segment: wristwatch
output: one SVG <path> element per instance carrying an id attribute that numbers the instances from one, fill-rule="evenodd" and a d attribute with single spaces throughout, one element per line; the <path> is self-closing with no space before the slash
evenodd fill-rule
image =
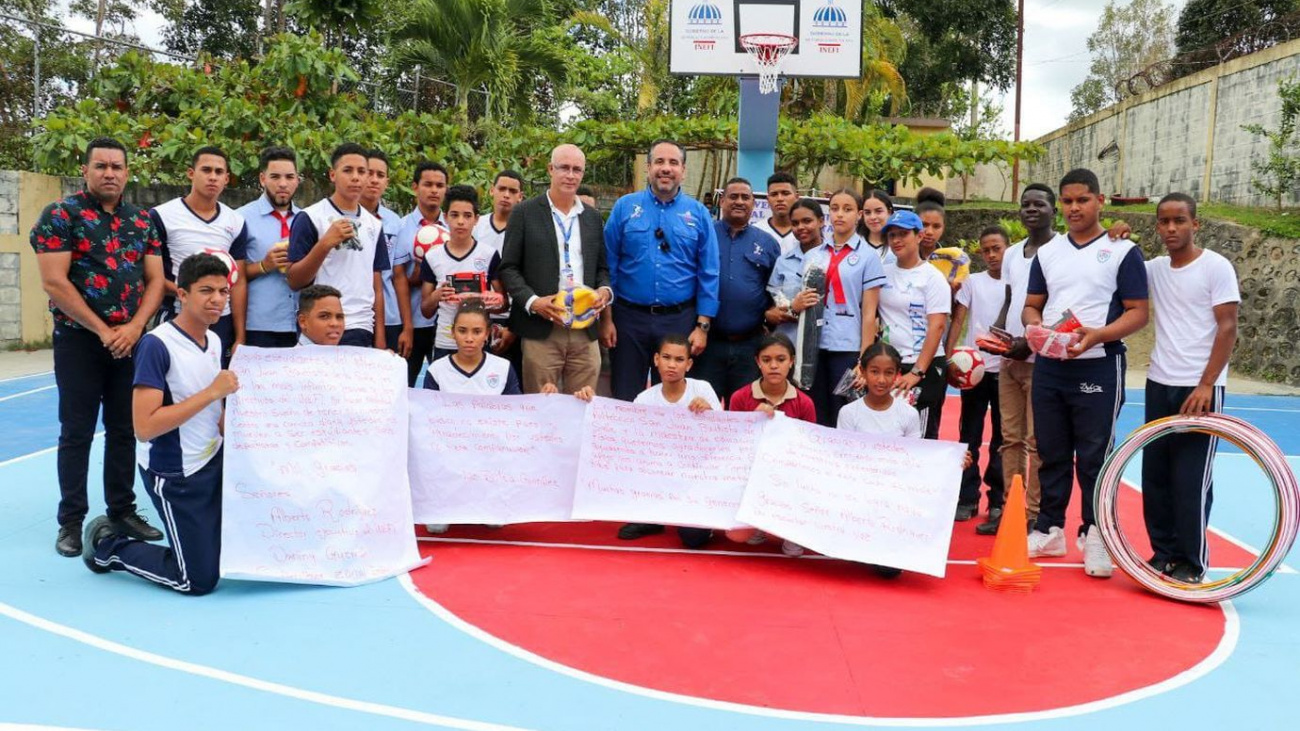
<path id="1" fill-rule="evenodd" d="M 919 366 L 914 366 L 912 370 L 909 373 L 923 379 L 925 375 L 925 370 L 920 368 Z"/>
<path id="2" fill-rule="evenodd" d="M 710 328 L 711 323 L 707 321 L 697 321 L 694 326 L 699 329 L 703 332 L 707 334 Z"/>

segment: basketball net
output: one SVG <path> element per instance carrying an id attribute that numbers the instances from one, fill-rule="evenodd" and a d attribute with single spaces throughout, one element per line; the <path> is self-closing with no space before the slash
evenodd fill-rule
<path id="1" fill-rule="evenodd" d="M 797 38 L 789 35 L 773 33 L 755 33 L 740 36 L 739 40 L 744 50 L 750 54 L 758 68 L 759 89 L 764 95 L 776 92 L 779 88 L 778 78 L 780 74 L 782 61 L 798 44 Z"/>

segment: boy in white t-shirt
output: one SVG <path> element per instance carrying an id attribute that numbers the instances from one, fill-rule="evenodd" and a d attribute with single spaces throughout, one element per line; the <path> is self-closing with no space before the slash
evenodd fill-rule
<path id="1" fill-rule="evenodd" d="M 138 468 L 159 515 L 165 516 L 168 548 L 121 535 L 105 515 L 88 523 L 83 540 L 83 560 L 92 572 L 125 571 L 184 594 L 201 595 L 214 590 L 219 577 L 221 520 L 223 399 L 239 388 L 235 373 L 221 368 L 221 342 L 212 328 L 230 299 L 229 269 L 219 258 L 203 252 L 192 254 L 177 268 L 176 283 L 180 311 L 176 317 L 143 336 L 136 351 L 132 405 L 135 434 L 140 441 L 137 452 Z"/>
<path id="2" fill-rule="evenodd" d="M 1001 461 L 1002 431 L 999 397 L 999 374 L 1001 359 L 997 354 L 985 353 L 984 377 L 973 387 L 961 391 L 960 439 L 967 447 L 973 463 L 963 474 L 955 521 L 967 521 L 979 513 L 981 476 L 978 461 L 984 437 L 985 414 L 990 414 L 992 433 L 988 447 L 989 459 L 981 479 L 987 487 L 988 520 L 996 526 L 1000 521 L 1004 495 L 1003 469 Z M 973 347 L 977 335 L 987 333 L 1001 312 L 1006 296 L 1006 286 L 1002 276 L 1003 255 L 1009 243 L 1009 236 L 1001 226 L 992 226 L 981 231 L 979 252 L 988 269 L 970 275 L 962 284 L 955 297 L 954 311 L 945 350 L 950 356 L 960 340 L 965 346 Z"/>
<path id="3" fill-rule="evenodd" d="M 1194 415 L 1222 411 L 1229 359 L 1236 340 L 1240 296 L 1236 274 L 1230 262 L 1219 254 L 1196 246 L 1194 239 L 1199 226 L 1194 198 L 1181 193 L 1170 193 L 1157 205 L 1157 229 L 1169 253 L 1146 263 L 1156 322 L 1156 336 L 1145 391 L 1145 421 L 1180 414 Z M 1212 469 L 1217 439 L 1201 434 L 1185 433 L 1166 436 L 1144 448 L 1142 464 L 1143 512 L 1153 555 L 1150 565 L 1178 581 L 1199 584 L 1209 563 L 1205 532 L 1212 501 Z"/>
<path id="4" fill-rule="evenodd" d="M 501 258 L 499 252 L 489 245 L 475 241 L 472 232 L 479 219 L 477 191 L 470 185 L 454 185 L 447 190 L 443 207 L 450 238 L 446 244 L 429 250 L 420 266 L 422 294 L 420 308 L 425 317 L 437 316 L 434 350 L 434 360 L 451 354 L 458 348 L 452 332 L 452 323 L 461 300 L 481 299 L 489 313 L 500 313 L 505 306 L 504 289 L 498 275 Z"/>
<path id="5" fill-rule="evenodd" d="M 1040 248 L 1031 266 L 1023 319 L 1027 330 L 1032 326 L 1050 327 L 1071 312 L 1080 324 L 1080 340 L 1069 347 L 1064 359 L 1039 354 L 1034 365 L 1032 403 L 1040 461 L 1041 504 L 1036 524 L 1028 539 L 1029 557 L 1060 556 L 1066 554 L 1065 517 L 1076 475 L 1080 486 L 1082 521 L 1078 543 L 1084 554 L 1085 574 L 1108 579 L 1114 568 L 1095 523 L 1093 493 L 1097 476 L 1114 442 L 1115 421 L 1124 402 L 1126 360 L 1123 339 L 1145 326 L 1148 318 L 1148 289 L 1145 265 L 1140 250 L 1128 240 L 1111 238 L 1099 222 L 1104 200 L 1096 174 L 1083 168 L 1067 172 L 1059 184 L 1060 202 L 1069 230 L 1068 236 L 1056 238 Z"/>
<path id="6" fill-rule="evenodd" d="M 685 377 L 693 364 L 690 352 L 690 344 L 688 338 L 682 335 L 667 335 L 660 342 L 653 359 L 661 381 L 637 395 L 633 403 L 640 405 L 675 407 L 684 407 L 696 414 L 711 410 L 722 410 L 719 399 L 707 382 Z M 712 531 L 704 528 L 678 527 L 677 531 L 684 546 L 691 548 L 701 548 L 712 538 Z M 655 524 L 629 523 L 619 528 L 618 537 L 624 540 L 633 540 L 649 535 L 664 532 L 664 526 Z"/>

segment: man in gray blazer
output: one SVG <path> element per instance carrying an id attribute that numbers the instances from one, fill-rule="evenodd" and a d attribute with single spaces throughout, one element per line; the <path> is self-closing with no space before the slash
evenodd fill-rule
<path id="1" fill-rule="evenodd" d="M 585 155 L 576 145 L 564 144 L 553 149 L 548 167 L 551 183 L 547 192 L 516 205 L 508 220 L 499 275 L 512 301 L 510 328 L 521 337 L 523 358 L 522 386 L 525 393 L 536 393 L 549 383 L 570 394 L 586 387 L 595 388 L 600 373 L 600 355 L 596 325 L 577 331 L 563 326 L 564 311 L 551 300 L 569 278 L 598 292 L 601 310 L 612 300 L 601 216 L 595 209 L 584 206 L 576 195 L 585 171 Z"/>

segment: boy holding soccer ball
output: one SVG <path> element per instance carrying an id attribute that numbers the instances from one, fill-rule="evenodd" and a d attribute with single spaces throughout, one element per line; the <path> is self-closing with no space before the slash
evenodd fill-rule
<path id="1" fill-rule="evenodd" d="M 978 515 L 980 495 L 979 451 L 983 442 L 985 414 L 991 412 L 992 435 L 988 448 L 989 459 L 983 474 L 983 483 L 987 485 L 988 521 L 976 529 L 983 534 L 994 534 L 1001 518 L 1004 490 L 1000 449 L 1002 445 L 998 374 L 1001 360 L 997 354 L 983 354 L 983 376 L 972 386 L 961 391 L 960 439 L 967 445 L 972 464 L 964 470 L 955 521 L 966 521 Z M 1005 298 L 1005 285 L 1001 276 L 1002 259 L 1010 237 L 1000 225 L 983 229 L 980 238 L 980 254 L 986 265 L 986 271 L 971 274 L 962 284 L 956 295 L 952 323 L 947 336 L 946 352 L 955 355 L 959 337 L 965 347 L 974 347 L 976 335 L 987 333 L 1001 311 Z M 950 361 L 950 375 L 956 365 Z M 967 325 L 962 338 L 963 325 Z"/>

